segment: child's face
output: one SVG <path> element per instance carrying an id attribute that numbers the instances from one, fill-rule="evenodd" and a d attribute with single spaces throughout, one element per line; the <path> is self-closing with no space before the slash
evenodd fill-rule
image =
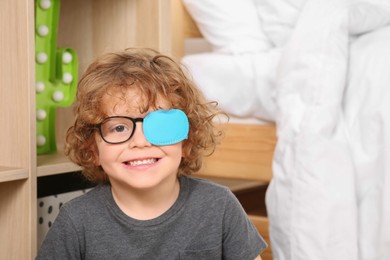
<path id="1" fill-rule="evenodd" d="M 162 188 L 167 185 L 170 185 L 176 181 L 178 169 L 183 153 L 182 146 L 182 142 L 171 145 L 163 146 L 155 146 L 148 142 L 143 133 L 142 122 L 137 122 L 133 136 L 126 142 L 118 144 L 110 144 L 105 142 L 98 133 L 95 134 L 98 156 L 98 161 L 108 176 L 112 186 L 124 187 L 127 189 L 139 190 L 152 188 L 157 191 L 160 186 Z M 127 90 L 124 101 L 122 94 L 104 96 L 104 110 L 108 116 L 126 116 L 134 118 L 144 118 L 151 110 L 144 113 L 139 112 L 143 101 L 135 90 Z M 169 109 L 167 103 L 162 100 L 157 103 L 160 109 Z"/>

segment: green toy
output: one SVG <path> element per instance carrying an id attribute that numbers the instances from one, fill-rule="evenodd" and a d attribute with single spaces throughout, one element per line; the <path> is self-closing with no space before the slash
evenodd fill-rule
<path id="1" fill-rule="evenodd" d="M 57 48 L 57 37 L 59 14 L 60 4 L 59 0 L 35 0 L 35 20 L 36 76 L 36 119 L 37 141 L 37 154 L 44 154 L 52 153 L 57 150 L 56 143 L 55 129 L 56 125 L 56 107 L 68 107 L 73 103 L 76 94 L 78 71 L 78 61 L 77 56 L 74 50 L 67 48 Z"/>

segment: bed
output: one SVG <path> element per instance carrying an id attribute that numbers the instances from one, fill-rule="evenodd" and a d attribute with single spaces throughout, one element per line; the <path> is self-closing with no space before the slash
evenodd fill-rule
<path id="1" fill-rule="evenodd" d="M 390 65 L 390 2 L 385 0 L 283 0 L 234 1 L 174 0 L 172 8 L 173 52 L 191 71 L 208 98 L 217 98 L 222 107 L 235 119 L 263 119 L 263 123 L 237 123 L 233 120 L 225 125 L 226 137 L 216 153 L 208 159 L 202 175 L 255 180 L 269 183 L 266 198 L 267 220 L 258 223 L 259 227 L 269 228 L 273 259 L 390 259 L 390 253 L 390 142 L 390 75 L 387 71 Z M 242 82 L 257 99 L 252 96 L 243 96 L 235 89 L 234 95 L 228 96 L 230 82 L 222 81 L 225 89 L 207 88 L 215 83 L 209 78 L 204 79 L 204 75 L 217 78 L 225 63 L 233 61 L 252 65 L 236 70 L 245 73 L 264 68 L 261 90 L 254 90 L 248 81 L 234 79 L 232 85 Z M 210 55 L 187 53 L 184 42 L 189 37 L 203 37 L 208 39 L 212 46 Z M 252 34 L 248 30 L 254 26 L 247 18 L 255 11 L 260 19 L 261 34 Z M 273 67 L 267 68 L 260 64 L 243 60 L 242 56 L 269 62 Z M 225 25 L 225 20 L 233 17 L 242 23 L 232 20 Z M 237 95 L 236 103 L 226 101 Z M 228 34 L 232 32 L 240 34 L 232 38 Z M 235 14 L 245 9 L 244 16 Z M 218 61 L 205 62 L 213 57 Z"/>

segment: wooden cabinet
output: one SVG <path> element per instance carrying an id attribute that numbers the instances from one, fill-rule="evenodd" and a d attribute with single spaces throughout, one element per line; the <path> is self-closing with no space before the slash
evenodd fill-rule
<path id="1" fill-rule="evenodd" d="M 37 209 L 37 177 L 63 173 L 79 169 L 63 155 L 62 148 L 66 130 L 73 120 L 72 108 L 57 109 L 56 133 L 58 153 L 40 156 L 36 156 L 35 97 L 35 89 L 34 0 L 1 0 L 0 5 L 0 35 L 1 51 L 0 74 L 0 228 L 0 259 L 33 259 L 37 249 L 36 215 Z M 171 54 L 171 29 L 170 0 L 61 0 L 61 8 L 58 35 L 58 46 L 75 49 L 79 59 L 79 72 L 80 76 L 94 58 L 103 52 L 140 46 L 154 48 L 166 53 Z"/>

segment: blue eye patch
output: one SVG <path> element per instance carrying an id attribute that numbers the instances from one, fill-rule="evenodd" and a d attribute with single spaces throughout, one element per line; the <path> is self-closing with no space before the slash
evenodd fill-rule
<path id="1" fill-rule="evenodd" d="M 143 130 L 145 138 L 152 144 L 158 146 L 170 145 L 178 143 L 188 138 L 189 128 L 189 123 L 188 119 L 186 115 L 183 111 L 176 109 L 171 109 L 169 110 L 157 110 L 149 113 L 143 120 Z"/>

